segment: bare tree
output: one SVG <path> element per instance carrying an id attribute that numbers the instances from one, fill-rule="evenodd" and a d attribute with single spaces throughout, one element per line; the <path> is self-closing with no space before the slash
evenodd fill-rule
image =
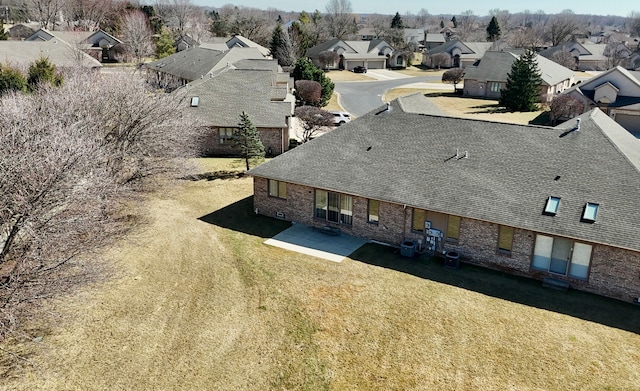
<path id="1" fill-rule="evenodd" d="M 170 4 L 171 6 L 171 14 L 175 19 L 177 23 L 176 29 L 180 34 L 184 33 L 188 23 L 194 13 L 194 6 L 191 0 L 171 0 Z"/>
<path id="2" fill-rule="evenodd" d="M 489 10 L 489 16 L 495 16 L 499 26 L 503 33 L 505 34 L 509 31 L 510 27 L 510 23 L 512 15 L 510 14 L 508 10 L 501 10 L 497 8 Z"/>
<path id="3" fill-rule="evenodd" d="M 418 12 L 417 16 L 416 17 L 416 23 L 418 27 L 418 28 L 422 28 L 426 26 L 429 19 L 430 15 L 427 9 L 423 8 L 421 8 Z"/>
<path id="4" fill-rule="evenodd" d="M 447 67 L 451 65 L 451 57 L 449 53 L 436 53 L 438 54 L 430 55 L 428 57 L 429 61 L 432 68 L 440 69 L 442 67 Z"/>
<path id="5" fill-rule="evenodd" d="M 461 39 L 465 40 L 470 38 L 476 22 L 478 18 L 474 14 L 472 10 L 468 10 L 463 12 L 462 12 L 459 18 L 456 18 L 458 27 L 458 34 Z"/>
<path id="6" fill-rule="evenodd" d="M 26 5 L 32 15 L 36 17 L 42 28 L 45 28 L 55 30 L 55 26 L 58 15 L 64 4 L 62 0 L 26 0 Z"/>
<path id="7" fill-rule="evenodd" d="M 572 69 L 576 69 L 576 60 L 571 54 L 571 53 L 565 50 L 561 50 L 553 54 L 550 59 L 555 62 L 567 68 Z"/>
<path id="8" fill-rule="evenodd" d="M 299 118 L 303 126 L 302 142 L 306 142 L 310 140 L 315 136 L 325 127 L 332 126 L 334 117 L 332 113 L 317 107 L 311 106 L 302 106 L 295 109 L 295 116 Z"/>
<path id="9" fill-rule="evenodd" d="M 464 74 L 464 69 L 460 68 L 454 68 L 444 72 L 442 76 L 442 82 L 445 83 L 449 83 L 453 84 L 454 88 L 454 90 L 457 90 L 456 85 L 462 81 Z"/>
<path id="10" fill-rule="evenodd" d="M 330 36 L 335 38 L 344 39 L 357 32 L 357 28 L 352 9 L 352 5 L 350 0 L 330 0 L 326 6 L 326 10 L 327 14 L 325 18 Z"/>
<path id="11" fill-rule="evenodd" d="M 330 50 L 327 50 L 320 52 L 318 56 L 318 59 L 322 68 L 326 69 L 330 66 L 332 66 L 338 61 L 340 57 L 335 51 Z"/>
<path id="12" fill-rule="evenodd" d="M 312 80 L 306 80 L 303 79 L 295 81 L 295 93 L 297 100 L 296 104 L 299 106 L 319 106 L 321 101 L 322 93 L 322 87 L 320 83 Z"/>
<path id="13" fill-rule="evenodd" d="M 374 35 L 377 37 L 383 37 L 385 34 L 387 29 L 390 24 L 391 19 L 387 16 L 380 15 L 378 14 L 374 14 L 369 17 L 369 25 L 373 30 Z"/>
<path id="14" fill-rule="evenodd" d="M 241 35 L 253 41 L 265 46 L 269 46 L 269 40 L 271 36 L 271 27 L 272 25 L 261 10 L 250 8 L 240 8 L 238 9 L 234 9 L 233 20 L 231 23 L 231 33 Z"/>
<path id="15" fill-rule="evenodd" d="M 64 5 L 65 14 L 68 19 L 68 23 L 73 22 L 75 27 L 86 31 L 94 31 L 100 28 L 101 24 L 106 18 L 108 14 L 112 9 L 114 0 L 65 0 Z"/>
<path id="16" fill-rule="evenodd" d="M 127 54 L 133 58 L 138 64 L 142 63 L 144 57 L 151 56 L 154 52 L 154 46 L 152 38 L 152 32 L 149 26 L 147 17 L 142 11 L 134 10 L 124 16 L 122 26 L 122 35 L 124 39 Z"/>
<path id="17" fill-rule="evenodd" d="M 629 65 L 629 59 L 631 51 L 621 42 L 611 41 L 606 44 L 603 54 L 606 58 L 606 69 L 613 68 L 617 66 L 624 66 Z"/>
<path id="18" fill-rule="evenodd" d="M 558 94 L 552 100 L 550 106 L 552 125 L 556 125 L 559 120 L 567 120 L 583 113 L 584 109 L 584 104 L 576 98 L 568 94 Z"/>
<path id="19" fill-rule="evenodd" d="M 170 185 L 167 179 L 183 174 L 184 158 L 195 155 L 200 128 L 185 116 L 183 95 L 156 95 L 147 89 L 142 79 L 132 74 L 114 74 L 106 78 L 94 73 L 66 74 L 64 86 L 58 88 L 43 88 L 32 94 L 14 94 L 1 97 L 0 105 L 0 190 L 4 196 L 0 198 L 0 339 L 20 324 L 41 300 L 67 294 L 90 275 L 100 267 L 99 254 L 129 230 L 138 219 L 132 213 L 143 191 L 157 190 Z"/>
<path id="20" fill-rule="evenodd" d="M 548 27 L 548 37 L 551 42 L 552 46 L 557 46 L 571 38 L 571 37 L 576 31 L 578 27 L 574 14 L 567 10 L 562 13 L 554 16 L 551 21 Z"/>

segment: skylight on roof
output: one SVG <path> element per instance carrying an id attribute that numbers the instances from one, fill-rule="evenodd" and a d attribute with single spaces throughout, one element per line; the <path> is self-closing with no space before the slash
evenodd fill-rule
<path id="1" fill-rule="evenodd" d="M 550 198 L 549 196 L 545 205 L 544 214 L 554 216 L 557 214 L 560 202 L 560 198 L 558 197 L 550 196 Z"/>
<path id="2" fill-rule="evenodd" d="M 199 97 L 197 96 L 195 96 L 191 98 L 191 107 L 198 107 L 199 103 Z"/>
<path id="3" fill-rule="evenodd" d="M 597 217 L 597 213 L 599 208 L 599 204 L 591 203 L 586 203 L 582 217 L 582 221 L 587 222 L 595 222 Z"/>

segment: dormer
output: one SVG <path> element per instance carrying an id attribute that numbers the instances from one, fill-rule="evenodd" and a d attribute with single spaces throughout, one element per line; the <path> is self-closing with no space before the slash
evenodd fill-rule
<path id="1" fill-rule="evenodd" d="M 605 82 L 595 88 L 594 92 L 594 96 L 593 100 L 597 103 L 608 104 L 615 102 L 619 91 L 619 89 L 609 82 Z"/>

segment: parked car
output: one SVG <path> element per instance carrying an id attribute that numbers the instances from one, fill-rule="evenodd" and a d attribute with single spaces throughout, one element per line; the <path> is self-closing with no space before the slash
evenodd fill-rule
<path id="1" fill-rule="evenodd" d="M 333 123 L 337 126 L 350 122 L 351 120 L 350 114 L 346 112 L 335 111 L 331 111 L 331 112 L 334 116 L 333 121 Z"/>
<path id="2" fill-rule="evenodd" d="M 355 66 L 353 70 L 354 73 L 367 73 L 367 68 L 364 66 Z"/>

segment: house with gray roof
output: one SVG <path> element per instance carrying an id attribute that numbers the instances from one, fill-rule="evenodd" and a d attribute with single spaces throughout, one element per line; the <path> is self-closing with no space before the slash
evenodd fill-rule
<path id="1" fill-rule="evenodd" d="M 257 129 L 268 156 L 279 155 L 288 149 L 290 122 L 295 106 L 295 98 L 293 94 L 293 81 L 288 74 L 283 74 L 276 60 L 264 59 L 244 59 L 216 72 L 212 72 L 187 84 L 184 88 L 188 97 L 186 110 L 191 110 L 198 119 L 210 129 L 202 146 L 202 154 L 208 156 L 238 156 L 239 150 L 233 143 L 234 134 L 237 130 L 241 112 L 247 113 L 252 123 Z"/>
<path id="2" fill-rule="evenodd" d="M 640 72 L 630 71 L 618 66 L 596 76 L 569 89 L 565 93 L 579 100 L 583 104 L 582 113 L 597 107 L 631 133 L 640 139 Z M 568 118 L 560 118 L 565 120 Z"/>
<path id="3" fill-rule="evenodd" d="M 513 64 L 521 55 L 521 51 L 487 51 L 479 62 L 464 69 L 464 82 L 463 95 L 496 99 L 500 98 L 500 91 L 506 87 L 507 79 Z M 536 61 L 541 77 L 542 83 L 540 87 L 539 98 L 540 102 L 549 102 L 557 94 L 571 87 L 574 83 L 575 72 L 539 55 L 536 55 Z"/>
<path id="4" fill-rule="evenodd" d="M 322 69 L 341 69 L 352 70 L 357 66 L 363 66 L 372 69 L 383 69 L 387 68 L 387 60 L 392 57 L 393 49 L 387 42 L 381 39 L 375 39 L 364 41 L 347 41 L 335 38 L 308 49 L 306 55 L 318 67 Z M 338 56 L 338 60 L 332 64 L 323 64 L 320 60 L 320 53 L 333 50 Z"/>
<path id="5" fill-rule="evenodd" d="M 474 63 L 482 58 L 485 53 L 495 44 L 491 42 L 463 42 L 460 40 L 451 40 L 426 51 L 423 55 L 422 64 L 432 68 L 464 68 Z"/>
<path id="6" fill-rule="evenodd" d="M 224 51 L 209 48 L 201 46 L 196 47 L 192 47 L 155 61 L 144 64 L 143 67 L 147 72 L 148 78 L 161 87 L 171 91 L 199 78 L 203 78 L 231 66 L 237 62 L 245 59 L 264 60 L 265 58 L 259 50 L 255 48 L 234 48 Z"/>
<path id="7" fill-rule="evenodd" d="M 31 36 L 25 39 L 27 41 L 39 41 L 62 40 L 72 47 L 80 49 L 100 62 L 115 62 L 124 49 L 122 42 L 117 38 L 103 30 L 91 31 L 52 31 L 41 28 L 33 33 Z"/>
<path id="8" fill-rule="evenodd" d="M 6 41 L 0 41 L 0 63 L 13 65 L 11 66 L 27 67 L 32 63 L 44 57 L 57 67 L 75 67 L 79 66 L 94 69 L 98 69 L 102 68 L 102 64 L 92 57 L 84 52 L 62 41 L 53 40 L 47 41 L 26 41 L 8 40 Z"/>
<path id="9" fill-rule="evenodd" d="M 462 261 L 536 279 L 551 279 L 578 289 L 630 302 L 640 298 L 640 209 L 637 201 L 640 197 L 640 150 L 634 137 L 597 108 L 557 127 L 512 124 L 447 117 L 423 112 L 417 100 L 427 98 L 414 96 L 395 100 L 389 106 L 374 111 L 250 170 L 254 183 L 254 206 L 257 213 L 381 242 L 402 248 L 410 246 L 418 252 L 459 255 Z"/>
<path id="10" fill-rule="evenodd" d="M 575 69 L 585 71 L 599 71 L 608 69 L 609 60 L 605 54 L 606 45 L 593 43 L 590 41 L 585 42 L 585 43 L 573 42 L 563 44 L 556 46 L 550 47 L 539 52 L 540 55 L 549 59 L 553 59 L 556 54 L 563 52 L 567 52 L 573 57 Z"/>

